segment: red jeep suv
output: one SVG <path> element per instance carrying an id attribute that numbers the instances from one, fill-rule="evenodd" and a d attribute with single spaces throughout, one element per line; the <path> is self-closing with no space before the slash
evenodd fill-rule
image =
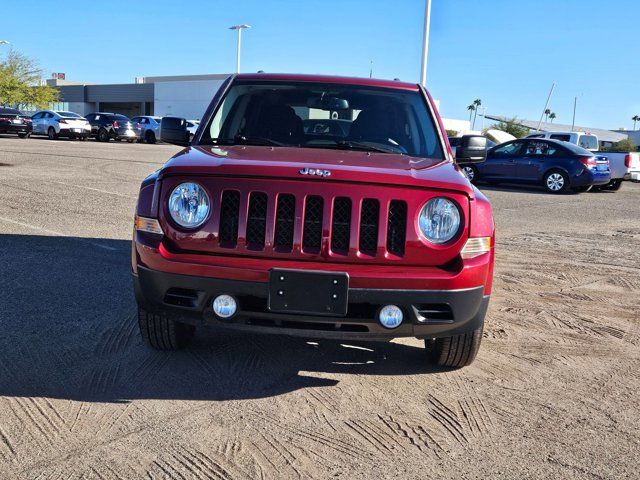
<path id="1" fill-rule="evenodd" d="M 231 76 L 216 93 L 191 143 L 185 119 L 165 116 L 161 124 L 161 140 L 187 147 L 142 182 L 136 211 L 132 263 L 141 334 L 149 346 L 166 351 L 187 345 L 197 325 L 213 325 L 247 331 L 347 340 L 387 340 L 398 336 L 423 338 L 432 363 L 455 368 L 470 364 L 478 351 L 492 284 L 494 225 L 489 200 L 468 181 L 453 161 L 445 133 L 432 99 L 420 85 L 394 81 L 306 75 L 243 74 Z M 467 146 L 481 158 L 486 145 L 473 138 Z M 464 157 L 465 146 L 460 146 L 457 157 Z"/>

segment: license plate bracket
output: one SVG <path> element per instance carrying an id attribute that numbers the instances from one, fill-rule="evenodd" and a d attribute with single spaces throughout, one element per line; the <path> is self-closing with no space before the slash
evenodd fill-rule
<path id="1" fill-rule="evenodd" d="M 346 316 L 348 303 L 348 290 L 349 278 L 347 273 L 341 272 L 323 272 L 280 269 L 271 269 L 269 279 L 268 309 L 273 312 L 327 316 Z"/>

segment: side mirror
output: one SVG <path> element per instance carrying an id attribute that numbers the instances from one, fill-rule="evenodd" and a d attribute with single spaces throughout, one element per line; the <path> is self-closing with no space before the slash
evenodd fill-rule
<path id="1" fill-rule="evenodd" d="M 183 118 L 173 117 L 163 117 L 161 121 L 160 130 L 160 141 L 181 146 L 189 146 L 190 143 L 189 138 L 190 136 L 187 127 L 187 120 Z"/>
<path id="2" fill-rule="evenodd" d="M 460 144 L 456 149 L 456 163 L 476 163 L 483 162 L 487 156 L 488 140 L 486 137 L 479 135 L 464 135 L 461 139 Z"/>

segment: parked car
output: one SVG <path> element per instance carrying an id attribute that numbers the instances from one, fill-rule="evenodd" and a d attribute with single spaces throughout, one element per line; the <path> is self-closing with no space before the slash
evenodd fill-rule
<path id="1" fill-rule="evenodd" d="M 505 183 L 518 183 L 541 184 L 549 193 L 562 193 L 572 190 L 576 192 L 586 191 L 595 185 L 606 185 L 610 180 L 610 172 L 608 161 L 581 147 L 563 141 L 532 138 L 525 138 L 498 145 L 488 150 L 486 161 L 472 166 L 475 171 L 475 181 L 485 181 L 492 184 Z"/>
<path id="2" fill-rule="evenodd" d="M 132 144 L 140 138 L 141 130 L 140 125 L 135 124 L 127 117 L 121 114 L 97 112 L 86 115 L 86 118 L 89 122 L 91 126 L 91 135 L 101 142 L 107 142 L 112 139 L 119 140 L 125 140 Z"/>
<path id="3" fill-rule="evenodd" d="M 460 146 L 464 137 L 482 137 L 482 135 L 464 135 L 459 137 L 448 137 L 448 139 L 454 158 L 456 158 L 457 150 L 458 146 Z M 473 182 L 476 171 L 473 167 L 473 162 L 467 163 L 457 160 L 457 162 L 461 167 L 462 172 L 464 173 L 471 182 Z M 491 140 L 487 138 L 485 145 L 487 150 L 497 144 Z"/>
<path id="4" fill-rule="evenodd" d="M 611 173 L 611 178 L 608 184 L 598 187 L 603 190 L 608 190 L 617 191 L 621 186 L 623 180 L 627 179 L 631 179 L 631 174 L 634 169 L 634 156 L 638 156 L 636 152 L 601 152 L 601 158 L 606 158 L 609 162 Z M 529 135 L 525 138 L 545 138 L 559 140 L 571 143 L 582 147 L 593 152 L 599 152 L 599 141 L 596 135 L 585 132 L 555 131 L 553 132 L 536 132 Z M 635 168 L 640 171 L 640 166 Z"/>
<path id="5" fill-rule="evenodd" d="M 558 140 L 574 144 L 588 150 L 595 152 L 599 151 L 599 144 L 598 137 L 590 133 L 578 131 L 551 131 L 547 132 L 535 132 L 528 135 L 524 138 L 534 138 Z"/>
<path id="6" fill-rule="evenodd" d="M 391 81 L 308 75 L 243 74 L 230 76 L 214 98 L 192 143 L 197 147 L 184 149 L 141 183 L 136 212 L 132 264 L 141 335 L 149 346 L 166 351 L 188 345 L 196 326 L 214 325 L 254 332 L 343 339 L 387 340 L 396 337 L 423 338 L 433 363 L 458 368 L 472 362 L 479 347 L 492 284 L 494 224 L 488 199 L 460 173 L 448 152 L 434 103 L 420 85 Z M 304 132 L 302 117 L 326 115 L 336 111 L 351 121 L 348 137 Z M 185 118 L 163 117 L 161 128 L 162 141 L 189 147 L 189 132 Z"/>
<path id="7" fill-rule="evenodd" d="M 189 131 L 191 140 L 193 139 L 196 133 L 199 126 L 200 122 L 199 120 L 187 120 L 187 130 Z"/>
<path id="8" fill-rule="evenodd" d="M 32 116 L 33 135 L 45 135 L 52 140 L 62 137 L 75 138 L 86 140 L 89 136 L 91 132 L 91 127 L 88 121 L 81 116 L 73 112 L 61 111 L 44 110 L 36 113 Z"/>
<path id="9" fill-rule="evenodd" d="M 15 134 L 22 138 L 26 138 L 30 136 L 32 128 L 30 119 L 18 110 L 13 108 L 0 106 L 0 134 Z"/>
<path id="10" fill-rule="evenodd" d="M 131 122 L 136 125 L 140 125 L 140 138 L 147 143 L 152 144 L 156 142 L 160 137 L 159 133 L 161 117 L 153 116 L 140 116 L 131 118 Z"/>

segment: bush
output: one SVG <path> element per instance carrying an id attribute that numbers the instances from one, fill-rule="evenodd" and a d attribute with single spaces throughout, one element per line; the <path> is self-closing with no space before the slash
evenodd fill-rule
<path id="1" fill-rule="evenodd" d="M 489 129 L 494 129 L 503 131 L 512 135 L 517 138 L 522 138 L 529 134 L 530 129 L 519 124 L 517 118 L 515 117 L 509 120 L 499 122 L 490 126 Z"/>
<path id="2" fill-rule="evenodd" d="M 629 139 L 625 139 L 614 143 L 609 147 L 601 149 L 603 151 L 616 152 L 635 152 L 638 148 L 634 143 L 634 142 Z"/>

